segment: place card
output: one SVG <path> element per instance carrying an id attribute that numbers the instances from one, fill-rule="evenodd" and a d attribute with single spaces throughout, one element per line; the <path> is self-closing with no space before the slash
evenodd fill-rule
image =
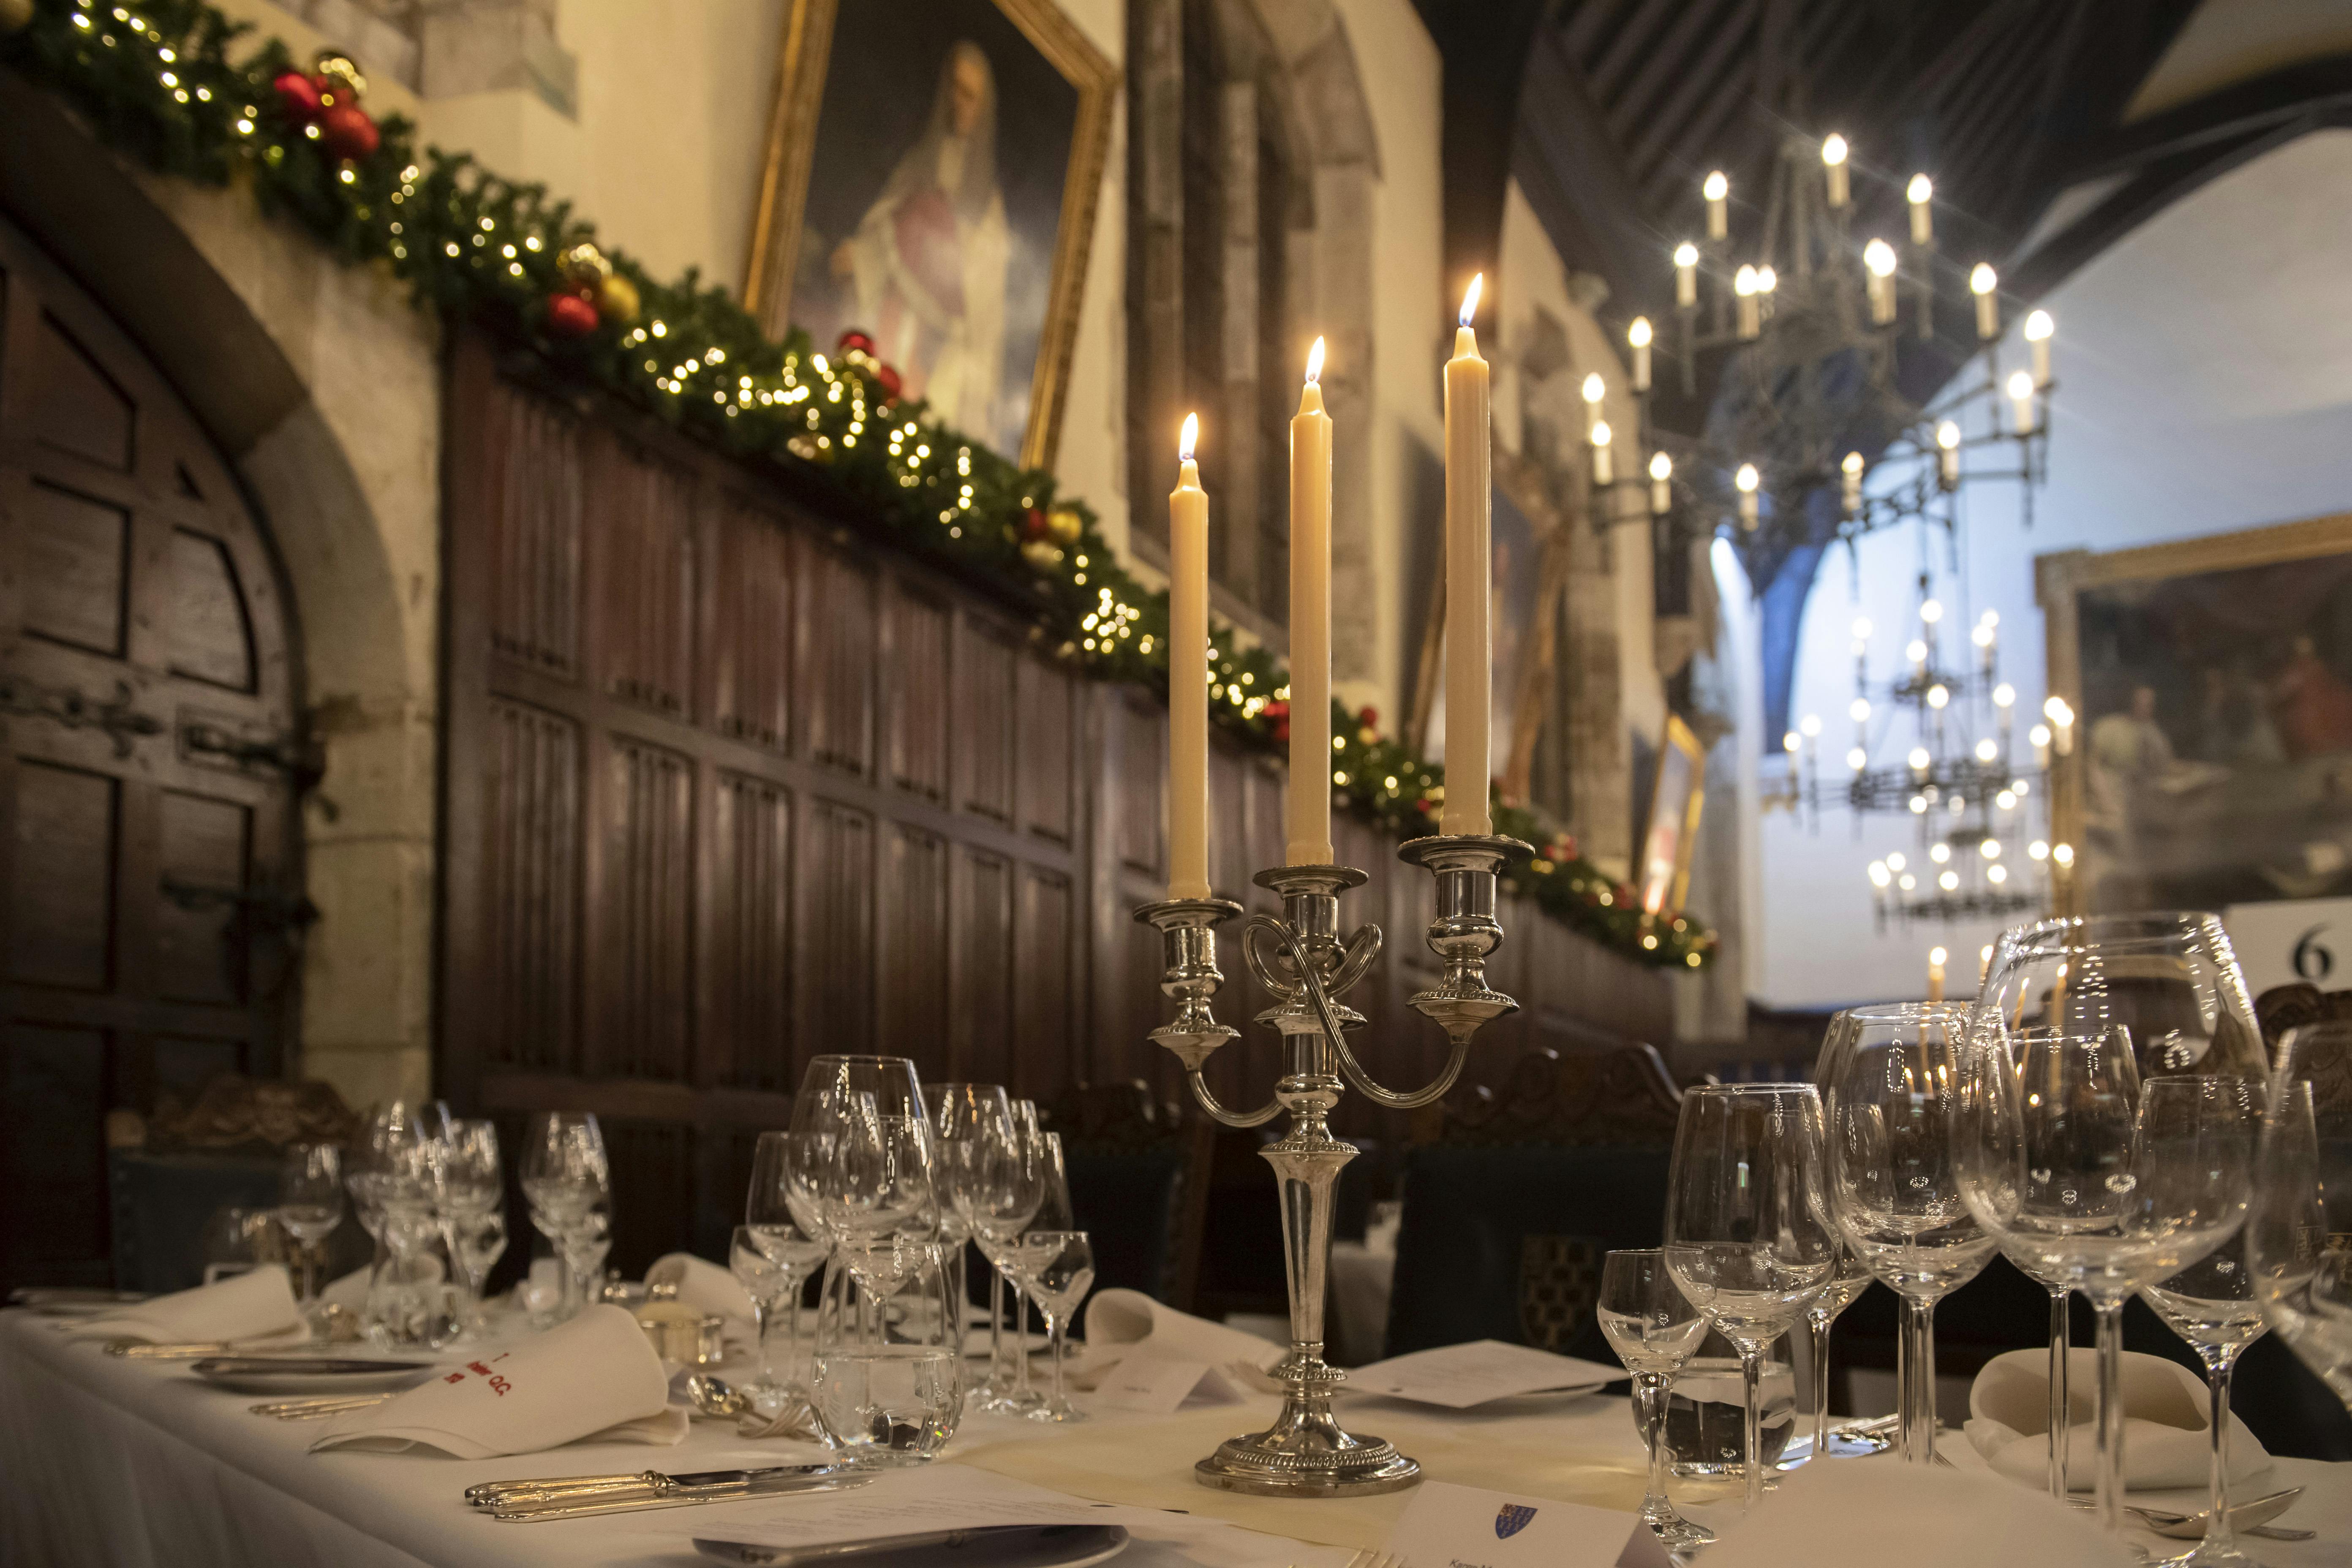
<path id="1" fill-rule="evenodd" d="M 1189 1405 L 1202 1406 L 1240 1403 L 1242 1393 L 1226 1374 L 1204 1362 L 1144 1354 L 1127 1356 L 1105 1373 L 1094 1391 L 1094 1401 L 1112 1407 L 1156 1415 L 1172 1414 Z"/>
<path id="2" fill-rule="evenodd" d="M 1391 1531 L 1384 1549 L 1402 1560 L 1403 1568 L 1671 1568 L 1671 1560 L 1646 1525 L 1622 1512 L 1424 1479 Z"/>
<path id="3" fill-rule="evenodd" d="M 1487 1339 L 1419 1352 L 1352 1370 L 1347 1386 L 1354 1392 L 1380 1394 L 1465 1411 L 1496 1399 L 1529 1394 L 1594 1389 L 1628 1376 L 1622 1369 Z"/>

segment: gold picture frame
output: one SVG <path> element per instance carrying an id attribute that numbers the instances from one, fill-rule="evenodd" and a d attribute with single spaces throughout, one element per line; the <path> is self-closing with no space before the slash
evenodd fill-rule
<path id="1" fill-rule="evenodd" d="M 2053 844 L 2072 847 L 2075 865 L 2053 875 L 2053 903 L 2060 913 L 2102 912 L 2091 894 L 2095 875 L 2089 858 L 2086 797 L 2093 727 L 2101 717 L 2084 693 L 2083 606 L 2085 594 L 2122 587 L 2156 586 L 2176 579 L 2334 557 L 2352 557 L 2352 513 L 2335 513 L 2283 524 L 2105 552 L 2073 549 L 2035 557 L 2036 600 L 2044 616 L 2048 690 L 2071 709 L 2072 724 L 2051 755 L 2051 825 Z"/>
<path id="2" fill-rule="evenodd" d="M 1076 91 L 1077 104 L 1054 244 L 1050 279 L 1018 459 L 1023 468 L 1051 470 L 1055 459 L 1119 78 L 1118 70 L 1052 0 L 992 0 L 995 7 Z M 781 338 L 789 328 L 794 275 L 840 0 L 789 0 L 745 270 L 744 303 L 772 336 Z"/>
<path id="3" fill-rule="evenodd" d="M 1644 826 L 1635 886 L 1640 907 L 1654 918 L 1671 919 L 1680 914 L 1685 900 L 1705 795 L 1706 756 L 1697 737 L 1680 716 L 1669 713 L 1659 752 L 1647 821 Z"/>

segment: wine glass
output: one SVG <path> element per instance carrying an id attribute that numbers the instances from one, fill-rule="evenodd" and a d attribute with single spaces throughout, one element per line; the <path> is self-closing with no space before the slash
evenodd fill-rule
<path id="1" fill-rule="evenodd" d="M 973 1397 L 979 1409 L 1013 1408 L 1022 1373 L 1004 1363 L 1004 1288 L 1012 1279 L 1011 1248 L 1034 1220 L 1043 1198 L 1043 1168 L 1009 1121 L 1000 1129 L 983 1129 L 954 1144 L 950 1194 L 971 1225 L 974 1241 L 992 1268 L 991 1376 Z M 1017 1329 L 1012 1351 L 1025 1367 Z M 1015 1306 L 1020 1304 L 1017 1282 L 1013 1287 Z"/>
<path id="2" fill-rule="evenodd" d="M 2352 1247 L 2344 1238 L 2352 1236 L 2352 1022 L 2331 1020 L 2291 1029 L 2283 1037 L 2258 1152 L 2258 1190 L 2249 1225 L 2247 1254 L 2265 1320 L 2285 1343 L 2352 1410 Z"/>
<path id="3" fill-rule="evenodd" d="M 1964 1113 L 1960 1063 L 1969 1016 L 1964 1005 L 1928 1003 L 1853 1009 L 1833 1019 L 1819 1068 L 1828 1122 L 1829 1173 L 1833 1211 L 1848 1246 L 1905 1302 L 1899 1352 L 1901 1447 L 1910 1463 L 1934 1463 L 1937 1424 L 1933 1314 L 1939 1299 L 1976 1277 L 1989 1260 L 1997 1241 L 1969 1212 L 1958 1180 L 1957 1142 Z"/>
<path id="4" fill-rule="evenodd" d="M 732 1227 L 729 1258 L 729 1268 L 751 1300 L 754 1320 L 756 1374 L 745 1386 L 748 1393 L 771 1394 L 788 1386 L 787 1380 L 778 1377 L 773 1363 L 772 1338 L 778 1309 L 785 1300 L 784 1270 L 762 1246 L 756 1226 L 746 1225 Z M 795 1290 L 792 1297 L 796 1310 L 798 1298 Z"/>
<path id="5" fill-rule="evenodd" d="M 1821 1100 L 1810 1084 L 1700 1086 L 1685 1093 L 1670 1169 L 1664 1237 L 1668 1266 L 1681 1289 L 1739 1352 L 1743 1379 L 1746 1500 L 1752 1507 L 1761 1497 L 1760 1376 L 1763 1357 L 1772 1342 L 1793 1326 L 1834 1272 L 1837 1247 L 1825 1186 Z"/>
<path id="6" fill-rule="evenodd" d="M 534 1225 L 552 1243 L 564 1267 L 564 1299 L 558 1316 L 568 1319 L 590 1302 L 590 1281 L 609 1245 L 610 1167 L 599 1124 L 593 1113 L 550 1111 L 534 1114 L 525 1140 L 521 1180 Z"/>
<path id="7" fill-rule="evenodd" d="M 1633 1378 L 1635 1408 L 1648 1455 L 1648 1483 L 1641 1511 L 1644 1522 L 1671 1552 L 1685 1552 L 1713 1542 L 1714 1532 L 1680 1516 L 1667 1496 L 1664 1432 L 1672 1380 L 1705 1338 L 1708 1321 L 1676 1283 L 1662 1249 L 1623 1249 L 1610 1252 L 1605 1258 L 1595 1310 L 1602 1333 Z"/>
<path id="8" fill-rule="evenodd" d="M 2180 1272 L 2141 1289 L 2140 1296 L 2198 1355 L 2208 1375 L 2210 1412 L 2210 1512 L 2206 1533 L 2195 1550 L 2167 1561 L 2166 1568 L 2258 1568 L 2237 1546 L 2228 1510 L 2227 1445 L 2231 1373 L 2238 1354 L 2267 1331 L 2245 1256 L 2246 1233 L 2242 1226 L 2221 1246 Z M 2219 1102 L 2205 1131 L 2221 1159 L 2232 1167 L 2251 1166 L 2263 1117 L 2263 1093 L 2252 1081 L 2234 1079 L 2197 1079 L 2187 1091 Z M 2166 1138 L 2168 1121 L 2187 1113 L 2173 1111 L 2173 1083 L 2159 1079 L 2143 1110 L 2153 1139 Z"/>
<path id="9" fill-rule="evenodd" d="M 766 1298 L 754 1289 L 761 1377 L 774 1384 L 771 1346 L 775 1306 L 787 1303 L 786 1352 L 793 1368 L 782 1383 L 797 1386 L 801 1302 L 804 1282 L 832 1251 L 832 1241 L 814 1228 L 811 1204 L 793 1202 L 794 1142 L 814 1141 L 814 1135 L 771 1131 L 761 1133 L 757 1141 L 742 1233 L 772 1271 Z M 803 1170 L 814 1171 L 824 1167 L 822 1144 L 812 1157 L 799 1162 Z M 739 1278 L 744 1274 L 740 1247 L 735 1255 Z"/>
<path id="10" fill-rule="evenodd" d="M 1874 1436 L 1833 1436 L 1831 1431 L 1830 1399 L 1830 1342 L 1833 1322 L 1867 1288 L 1875 1277 L 1868 1266 L 1840 1236 L 1834 1271 L 1805 1311 L 1813 1405 L 1813 1428 L 1807 1458 L 1837 1456 L 1860 1457 L 1883 1451 L 1889 1445 Z"/>
<path id="11" fill-rule="evenodd" d="M 890 1057 L 841 1055 L 814 1057 L 804 1072 L 789 1130 L 797 1132 L 823 1131 L 842 1105 L 862 1096 L 871 1101 L 874 1115 L 928 1119 L 926 1104 L 912 1059 Z"/>
<path id="12" fill-rule="evenodd" d="M 957 1195 L 967 1142 L 1011 1127 L 1010 1103 L 1002 1086 L 964 1083 L 945 1083 L 928 1086 L 925 1096 L 932 1112 L 939 1197 L 940 1241 L 951 1261 L 950 1298 L 956 1320 L 958 1347 L 961 1352 L 968 1294 L 965 1269 L 965 1250 L 973 1235 L 971 1223 Z"/>
<path id="13" fill-rule="evenodd" d="M 483 1286 L 490 1266 L 505 1247 L 503 1215 L 497 1226 L 496 1250 L 484 1254 L 490 1241 L 488 1219 L 501 1208 L 504 1194 L 501 1158 L 495 1123 L 486 1119 L 449 1120 L 444 1136 L 436 1141 L 434 1171 L 440 1226 L 453 1267 L 461 1277 L 466 1292 L 466 1318 L 469 1324 L 479 1317 Z"/>
<path id="14" fill-rule="evenodd" d="M 341 1149 L 335 1144 L 300 1143 L 288 1148 L 280 1169 L 278 1218 L 299 1249 L 301 1270 L 299 1303 L 307 1319 L 315 1305 L 318 1292 L 319 1247 L 342 1222 L 345 1201 L 341 1173 Z"/>
<path id="15" fill-rule="evenodd" d="M 436 1142 L 446 1129 L 446 1109 L 436 1102 L 422 1107 L 394 1100 L 375 1110 L 362 1136 L 368 1157 L 363 1177 L 369 1204 L 375 1212 L 384 1261 L 374 1270 L 363 1319 L 367 1335 L 383 1349 L 435 1342 L 445 1337 L 431 1300 L 437 1288 L 427 1250 L 439 1234 L 433 1174 Z"/>
<path id="16" fill-rule="evenodd" d="M 1015 1249 L 1022 1278 L 1045 1321 L 1050 1342 L 1053 1374 L 1052 1394 L 1045 1403 L 1024 1412 L 1033 1420 L 1066 1423 L 1083 1420 L 1087 1417 L 1067 1402 L 1063 1386 L 1068 1321 L 1092 1286 L 1096 1271 L 1089 1237 L 1085 1231 L 1033 1229 L 1023 1236 Z"/>

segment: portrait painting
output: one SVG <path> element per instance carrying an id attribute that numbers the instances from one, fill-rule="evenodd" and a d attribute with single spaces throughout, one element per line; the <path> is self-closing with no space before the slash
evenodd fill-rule
<path id="1" fill-rule="evenodd" d="M 1050 467 L 1107 142 L 1116 73 L 1050 0 L 893 0 L 889 5 L 792 0 L 746 279 L 746 302 L 772 334 L 801 327 L 823 353 L 853 330 L 873 340 L 875 355 L 898 372 L 905 396 L 958 432 L 1030 466 Z"/>
<path id="2" fill-rule="evenodd" d="M 2328 519 L 2104 556 L 2044 557 L 2045 603 L 2053 585 L 2063 598 L 2053 624 L 2053 672 L 2075 714 L 2067 757 L 2060 759 L 2062 837 L 2075 846 L 2071 903 L 2088 911 L 2224 906 L 2352 894 L 2352 519 Z"/>
<path id="3" fill-rule="evenodd" d="M 1671 918 L 1680 912 L 1686 892 L 1704 797 L 1704 752 L 1694 732 L 1680 717 L 1669 714 L 1663 745 L 1659 749 L 1647 824 L 1642 839 L 1636 887 L 1641 909 L 1652 917 Z"/>

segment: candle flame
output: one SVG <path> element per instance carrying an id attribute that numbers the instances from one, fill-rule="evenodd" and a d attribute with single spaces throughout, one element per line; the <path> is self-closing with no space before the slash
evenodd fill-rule
<path id="1" fill-rule="evenodd" d="M 1483 283 L 1483 272 L 1474 277 L 1465 295 L 1459 316 L 1459 324 L 1465 327 L 1472 325 L 1480 298 Z"/>
<path id="2" fill-rule="evenodd" d="M 1188 462 L 1193 459 L 1199 427 L 1199 420 L 1196 413 L 1187 415 L 1181 428 L 1179 448 L 1180 461 Z"/>
<path id="3" fill-rule="evenodd" d="M 1326 349 L 1324 337 L 1318 336 L 1313 342 L 1307 359 L 1305 378 L 1307 383 L 1318 383 L 1325 360 Z"/>

